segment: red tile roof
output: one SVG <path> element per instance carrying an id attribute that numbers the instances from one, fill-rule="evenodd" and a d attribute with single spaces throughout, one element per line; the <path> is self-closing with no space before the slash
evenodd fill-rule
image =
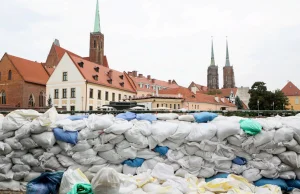
<path id="1" fill-rule="evenodd" d="M 224 89 L 219 89 L 220 92 L 221 90 L 221 94 L 220 95 L 227 97 L 229 97 L 231 93 L 231 90 L 235 96 L 236 95 L 237 89 L 238 88 L 226 88 Z"/>
<path id="2" fill-rule="evenodd" d="M 60 61 L 64 54 L 67 53 L 70 55 L 77 56 L 75 57 L 80 57 L 80 56 L 76 54 L 61 47 L 54 44 L 52 45 L 54 46 L 57 56 L 58 56 L 58 60 Z"/>
<path id="3" fill-rule="evenodd" d="M 208 88 L 205 86 L 198 84 L 194 83 L 196 82 L 191 82 L 191 83 L 188 88 L 191 90 L 192 87 L 194 86 L 198 88 L 199 92 L 200 92 L 204 93 L 208 91 Z"/>
<path id="4" fill-rule="evenodd" d="M 88 82 L 114 88 L 134 93 L 136 93 L 136 91 L 128 79 L 128 75 L 124 75 L 127 73 L 117 71 L 100 65 L 89 61 L 79 57 L 73 55 L 69 55 L 78 69 L 82 75 Z M 83 68 L 79 66 L 78 62 L 82 62 L 84 63 Z M 95 72 L 95 67 L 99 67 L 99 72 Z M 96 75 L 98 76 L 98 80 L 95 80 L 93 76 L 97 76 Z M 110 78 L 111 80 L 111 85 L 109 82 Z M 122 86 L 122 83 L 124 83 L 124 86 Z"/>
<path id="5" fill-rule="evenodd" d="M 43 63 L 40 63 L 32 61 L 18 57 L 11 55 L 7 54 L 7 55 L 9 59 L 15 67 L 24 80 L 24 81 L 38 84 L 45 85 L 46 85 L 47 82 L 49 78 L 49 76 L 42 64 Z"/>
<path id="6" fill-rule="evenodd" d="M 290 81 L 282 88 L 284 89 L 280 90 L 287 96 L 300 96 L 300 92 L 298 88 Z"/>

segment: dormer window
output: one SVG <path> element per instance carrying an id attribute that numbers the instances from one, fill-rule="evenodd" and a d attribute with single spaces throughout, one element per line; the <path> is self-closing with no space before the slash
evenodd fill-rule
<path id="1" fill-rule="evenodd" d="M 120 82 L 121 87 L 124 87 L 124 82 Z"/>
<path id="2" fill-rule="evenodd" d="M 94 80 L 98 81 L 98 75 L 93 75 Z"/>
<path id="3" fill-rule="evenodd" d="M 99 67 L 94 67 L 94 70 L 97 72 L 99 72 Z"/>
<path id="4" fill-rule="evenodd" d="M 82 69 L 84 67 L 84 63 L 81 61 L 82 62 L 78 62 L 78 64 Z"/>
<path id="5" fill-rule="evenodd" d="M 112 79 L 111 78 L 107 80 L 109 84 L 112 84 Z"/>
<path id="6" fill-rule="evenodd" d="M 124 76 L 122 75 L 118 76 L 121 77 L 119 78 L 123 80 Z"/>
<path id="7" fill-rule="evenodd" d="M 140 88 L 143 88 L 143 83 L 141 83 L 139 84 Z"/>

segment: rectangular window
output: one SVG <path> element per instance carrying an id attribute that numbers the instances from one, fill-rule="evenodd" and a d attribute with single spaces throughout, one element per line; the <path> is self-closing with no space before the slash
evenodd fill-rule
<path id="1" fill-rule="evenodd" d="M 73 111 L 75 111 L 75 106 L 70 106 L 70 110 Z"/>
<path id="2" fill-rule="evenodd" d="M 157 109 L 159 106 L 159 104 L 157 104 Z"/>
<path id="3" fill-rule="evenodd" d="M 76 92 L 75 88 L 71 88 L 71 98 L 75 98 L 75 90 Z"/>
<path id="4" fill-rule="evenodd" d="M 89 98 L 93 98 L 93 89 L 90 88 Z"/>
<path id="5" fill-rule="evenodd" d="M 178 109 L 180 109 L 180 104 L 178 104 Z"/>
<path id="6" fill-rule="evenodd" d="M 118 98 L 120 102 L 121 100 L 121 94 L 117 95 L 120 96 Z"/>
<path id="7" fill-rule="evenodd" d="M 170 104 L 170 108 L 172 108 L 172 104 Z"/>
<path id="8" fill-rule="evenodd" d="M 63 81 L 68 81 L 68 79 L 67 72 L 63 72 Z"/>
<path id="9" fill-rule="evenodd" d="M 67 89 L 63 89 L 63 97 L 61 98 L 67 98 Z"/>
<path id="10" fill-rule="evenodd" d="M 174 109 L 176 109 L 176 104 L 174 104 Z"/>
<path id="11" fill-rule="evenodd" d="M 89 110 L 92 111 L 93 110 L 93 106 L 89 106 Z"/>
<path id="12" fill-rule="evenodd" d="M 98 90 L 98 99 L 101 100 L 101 90 Z"/>
<path id="13" fill-rule="evenodd" d="M 54 91 L 54 99 L 58 99 L 59 97 L 59 91 L 60 90 L 56 89 Z"/>
<path id="14" fill-rule="evenodd" d="M 115 93 L 112 93 L 112 101 L 115 101 Z"/>
<path id="15" fill-rule="evenodd" d="M 108 101 L 109 101 L 109 94 L 107 90 L 105 93 L 105 100 Z"/>

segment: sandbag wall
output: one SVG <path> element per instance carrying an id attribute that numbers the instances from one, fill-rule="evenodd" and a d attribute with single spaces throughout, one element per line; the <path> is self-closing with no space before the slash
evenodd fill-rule
<path id="1" fill-rule="evenodd" d="M 111 115 L 91 115 L 76 116 L 58 115 L 55 108 L 51 108 L 44 115 L 32 110 L 17 110 L 0 119 L 0 189 L 13 189 L 21 188 L 29 181 L 39 176 L 44 171 L 64 171 L 69 168 L 74 169 L 80 168 L 83 173 L 91 180 L 96 173 L 104 167 L 111 167 L 124 174 L 138 174 L 154 168 L 157 163 L 166 163 L 173 167 L 177 176 L 183 177 L 188 173 L 203 178 L 209 178 L 218 173 L 233 173 L 243 176 L 251 182 L 256 181 L 264 177 L 269 178 L 300 179 L 300 117 L 277 117 L 261 119 L 247 120 L 249 124 L 245 130 L 241 128 L 243 118 L 237 117 L 225 117 L 221 116 L 211 119 L 204 119 L 213 121 L 205 123 L 196 123 L 203 121 L 194 115 L 180 115 L 169 113 L 156 115 L 127 113 L 115 117 Z M 254 130 L 257 125 L 262 127 L 262 131 L 254 131 L 257 135 L 251 134 L 251 126 Z"/>

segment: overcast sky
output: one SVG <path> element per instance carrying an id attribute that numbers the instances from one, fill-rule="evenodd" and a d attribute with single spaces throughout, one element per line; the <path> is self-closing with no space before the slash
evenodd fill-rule
<path id="1" fill-rule="evenodd" d="M 234 67 L 236 83 L 237 86 L 250 86 L 256 81 L 265 81 L 269 89 L 282 88 L 290 79 L 300 88 L 300 4 L 299 0 L 254 0 L 250 1 L 228 0 L 208 1 L 200 0 L 99 0 L 100 10 L 101 30 L 105 36 L 105 53 L 111 68 L 121 71 L 136 71 L 162 80 L 175 79 L 179 85 L 186 86 L 192 81 L 204 85 L 207 81 L 207 68 L 210 63 L 211 36 L 214 37 L 215 60 L 219 67 L 220 86 L 223 86 L 223 76 L 222 72 L 225 61 L 226 36 L 228 36 L 230 61 Z M 96 5 L 96 0 L 2 0 L 1 4 L 0 21 L 0 55 L 2 56 L 5 52 L 28 59 L 44 62 L 55 38 L 59 39 L 61 46 L 81 56 L 89 56 L 89 34 L 93 29 Z"/>

